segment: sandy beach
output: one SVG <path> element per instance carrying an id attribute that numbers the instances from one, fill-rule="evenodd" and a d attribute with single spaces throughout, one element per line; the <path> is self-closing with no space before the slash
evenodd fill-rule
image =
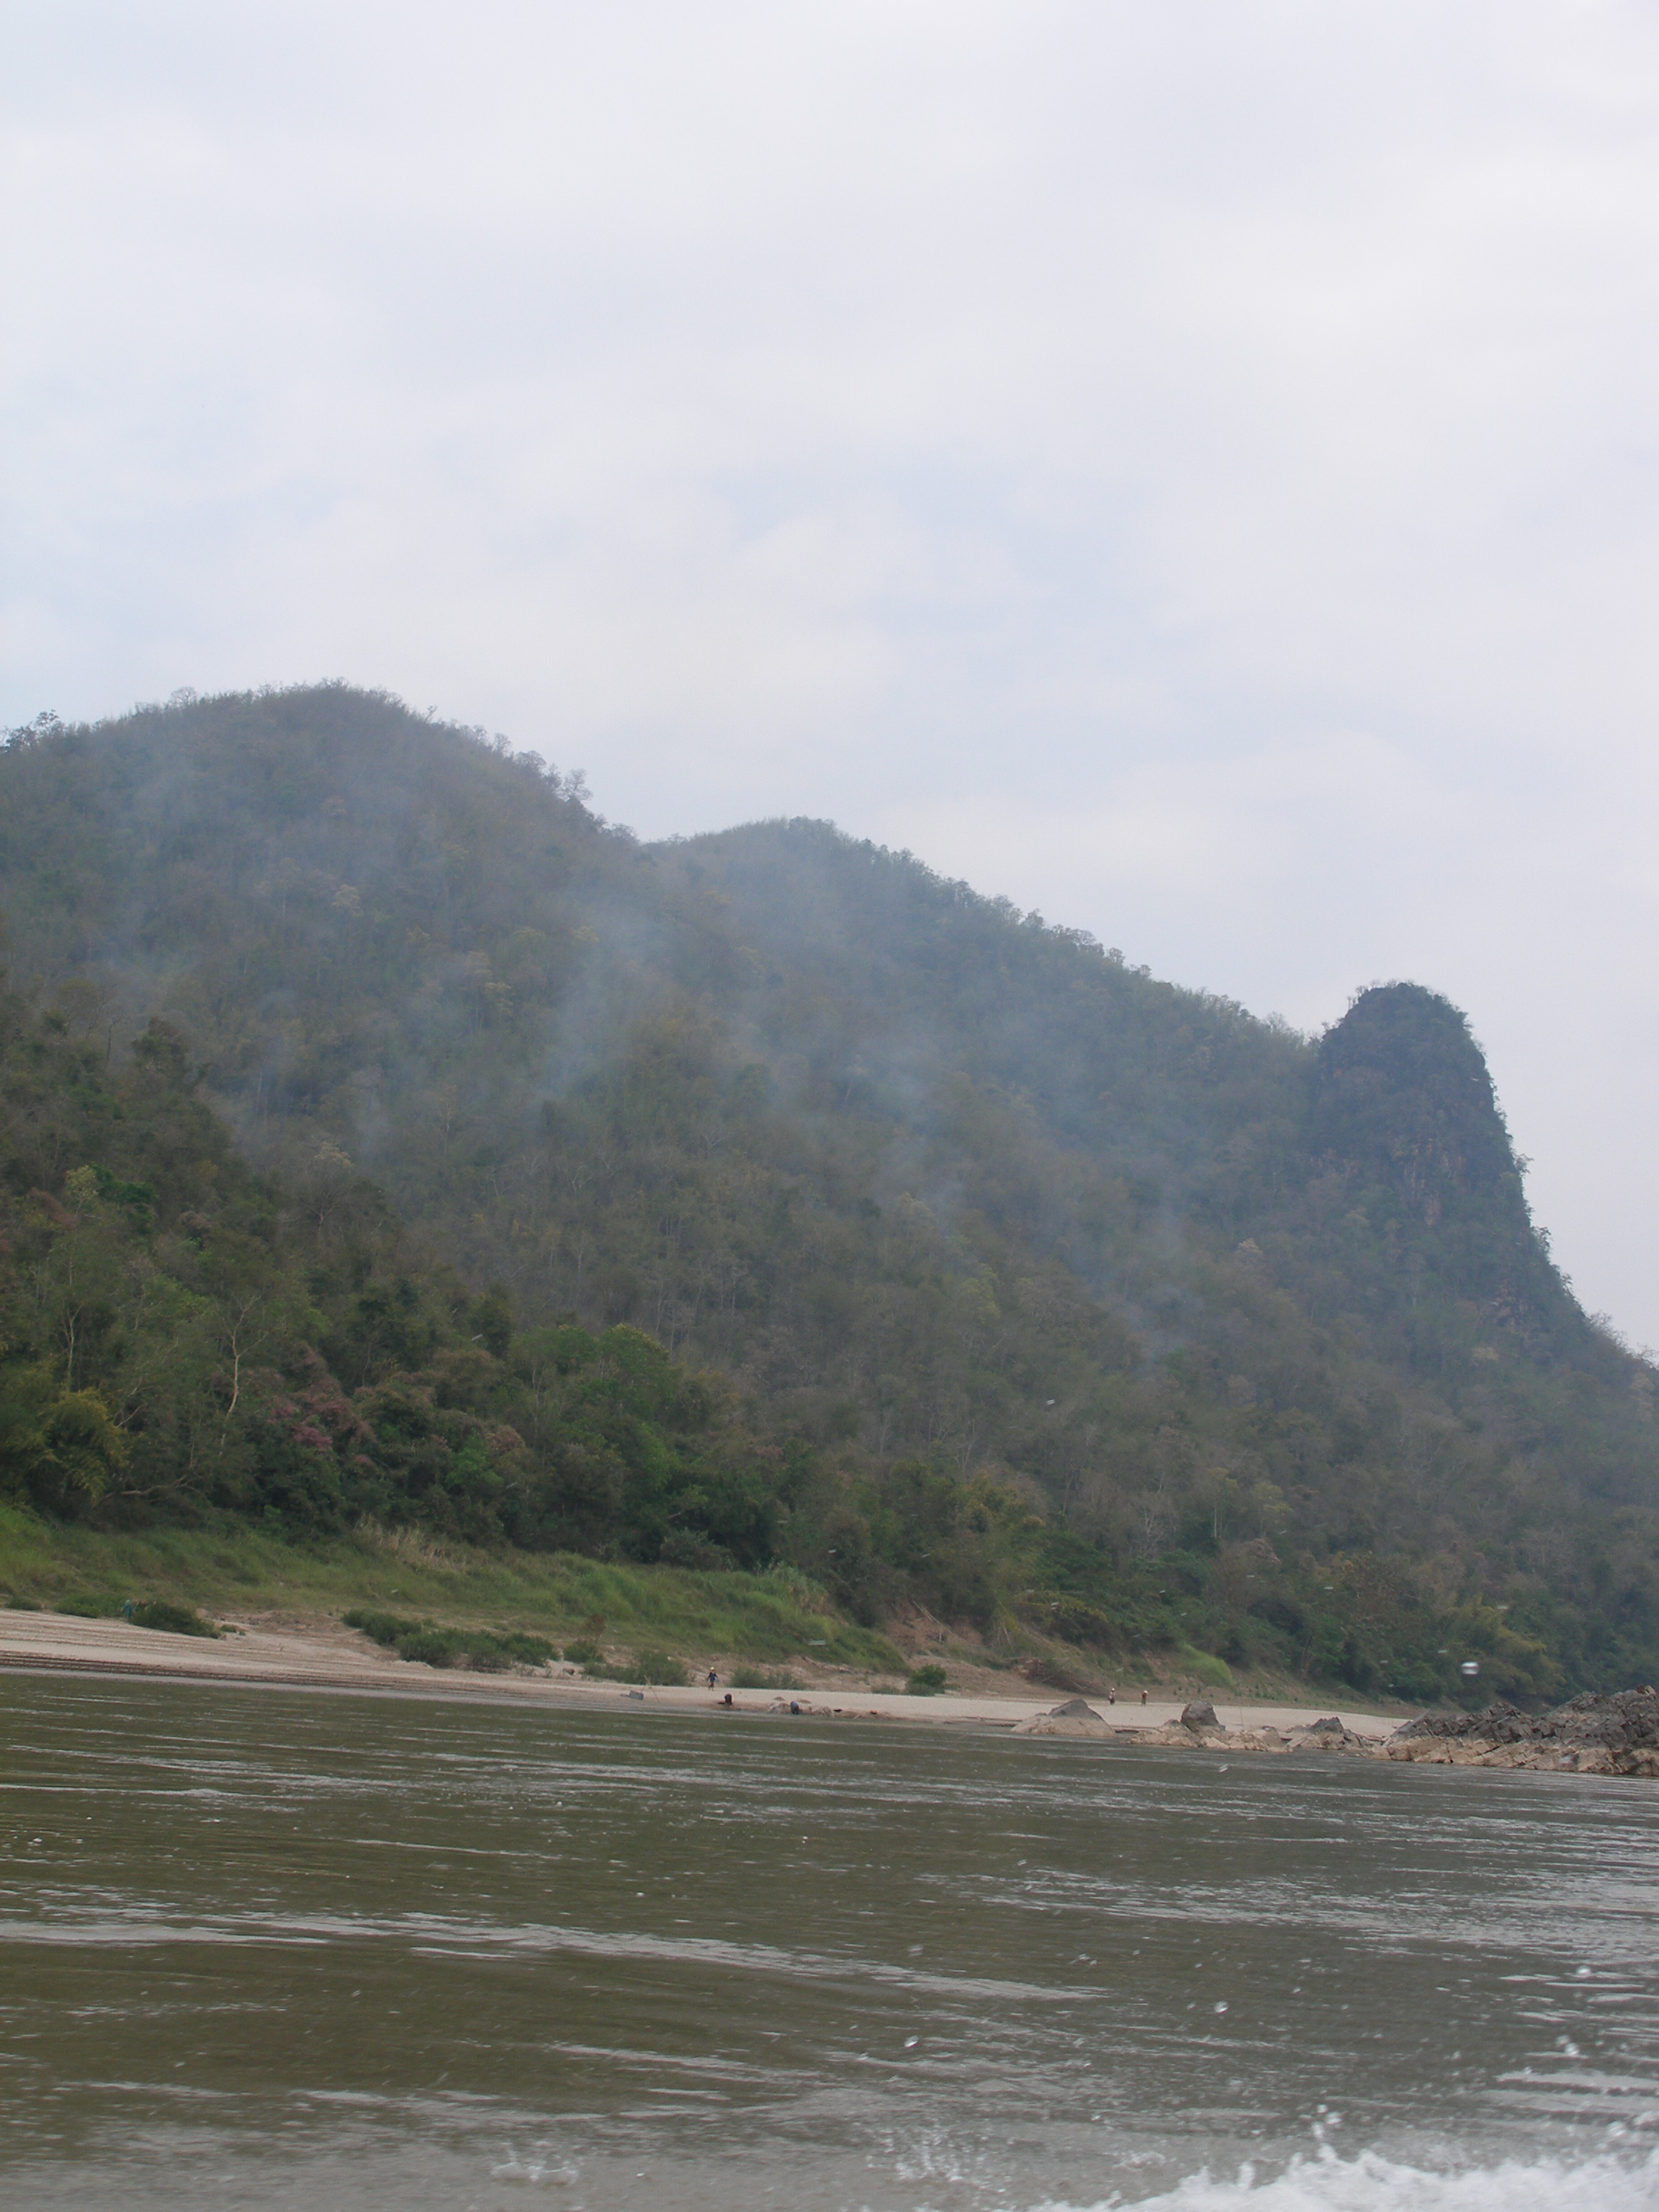
<path id="1" fill-rule="evenodd" d="M 589 1711 L 672 1711 L 801 1723 L 875 1720 L 931 1728 L 990 1729 L 1046 1738 L 1073 1738 L 1235 1754 L 1339 1753 L 1391 1762 L 1547 1771 L 1659 1780 L 1659 1726 L 1652 1689 L 1576 1700 L 1535 1724 L 1501 1705 L 1481 1716 L 1443 1716 L 1402 1729 L 1400 1714 L 1321 1704 L 1201 1700 L 1214 1719 L 1185 1721 L 1180 1698 L 1073 1698 L 977 1685 L 930 1696 L 872 1686 L 849 1674 L 793 1690 L 694 1686 L 638 1687 L 587 1677 L 567 1664 L 493 1673 L 398 1660 L 335 1620 L 266 1619 L 231 1625 L 218 1640 L 149 1630 L 118 1620 L 0 1611 L 0 1670 L 93 1674 L 453 1702 Z"/>
<path id="2" fill-rule="evenodd" d="M 393 1658 L 356 1632 L 333 1624 L 245 1624 L 217 1640 L 143 1629 L 122 1621 L 40 1613 L 0 1611 L 0 1667 L 375 1694 L 581 1708 L 631 1707 L 724 1711 L 725 1686 L 627 1688 L 612 1681 L 590 1681 L 572 1669 L 488 1674 L 435 1668 Z M 732 1689 L 731 1711 L 765 1714 L 795 1703 L 802 1717 L 889 1719 L 913 1723 L 1016 1726 L 1053 1711 L 1060 1693 L 991 1694 L 918 1696 L 847 1682 L 783 1692 L 765 1689 Z M 1303 1726 L 1325 1714 L 1338 1713 L 1351 1734 L 1382 1740 L 1397 1726 L 1397 1717 L 1327 1703 L 1301 1706 L 1217 1701 L 1217 1717 L 1226 1729 Z M 1182 1700 L 1152 1698 L 1143 1708 L 1137 1692 L 1112 1707 L 1096 1698 L 1094 1709 L 1126 1730 L 1154 1728 L 1178 1720 Z"/>

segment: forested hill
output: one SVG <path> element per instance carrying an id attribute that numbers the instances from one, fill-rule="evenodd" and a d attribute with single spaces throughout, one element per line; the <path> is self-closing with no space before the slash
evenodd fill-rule
<path id="1" fill-rule="evenodd" d="M 179 1038 L 192 1086 L 315 1237 L 350 1246 L 368 1178 L 467 1298 L 490 1292 L 513 1336 L 562 1321 L 645 1332 L 685 1367 L 727 1377 L 766 1449 L 808 1455 L 825 1489 L 788 1542 L 848 1599 L 867 1559 L 945 1604 L 969 1601 L 927 1578 L 937 1543 L 881 1521 L 894 1475 L 1024 1500 L 1048 1529 L 1047 1583 L 1109 1614 L 1115 1589 L 1182 1603 L 1230 1656 L 1341 1671 L 1376 1688 L 1449 1656 L 1420 1650 L 1422 1622 L 1475 1607 L 1515 1685 L 1651 1674 L 1659 1658 L 1659 1453 L 1651 1371 L 1585 1322 L 1534 1230 L 1484 1063 L 1461 1013 L 1416 984 L 1369 989 L 1317 1043 L 1127 964 L 1120 954 L 815 822 L 770 823 L 649 848 L 593 815 L 575 778 L 371 694 L 328 688 L 179 702 L 89 729 L 39 723 L 0 753 L 0 888 L 15 986 L 113 1080 L 153 1015 Z M 823 1501 L 839 1483 L 852 1522 L 831 1544 Z M 381 1389 L 398 1367 L 390 1348 L 351 1387 Z M 1348 1625 L 1337 1635 L 1310 1614 L 1326 1590 Z"/>

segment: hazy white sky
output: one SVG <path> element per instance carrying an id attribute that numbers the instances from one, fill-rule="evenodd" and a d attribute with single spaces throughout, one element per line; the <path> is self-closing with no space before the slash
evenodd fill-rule
<path id="1" fill-rule="evenodd" d="M 7 531 L 3 718 L 99 715 L 171 691 L 345 676 L 586 768 L 600 808 L 649 836 L 776 812 L 825 815 L 1121 946 L 1131 959 L 1316 1028 L 1368 980 L 1412 976 L 1469 1010 L 1532 1172 L 1533 1202 L 1588 1304 L 1659 1343 L 1659 1164 L 1649 1118 L 1658 1073 L 1659 10 L 1612 0 L 1134 0 L 635 1 L 12 2 L 5 9 Z"/>

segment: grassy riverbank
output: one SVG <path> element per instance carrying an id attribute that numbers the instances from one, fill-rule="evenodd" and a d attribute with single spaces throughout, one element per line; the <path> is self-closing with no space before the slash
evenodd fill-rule
<path id="1" fill-rule="evenodd" d="M 560 1644 L 600 1643 L 612 1656 L 648 1652 L 720 1656 L 722 1662 L 850 1668 L 868 1678 L 903 1677 L 920 1660 L 944 1661 L 954 1687 L 1007 1690 L 1016 1659 L 1025 1661 L 1033 1689 L 1103 1694 L 1109 1678 L 1181 1697 L 1206 1688 L 1227 1695 L 1305 1698 L 1308 1686 L 1259 1670 L 1238 1678 L 1208 1654 L 1181 1650 L 1117 1666 L 1030 1633 L 995 1656 L 975 1638 L 919 1622 L 902 1651 L 886 1635 L 848 1621 L 807 1577 L 784 1566 L 756 1572 L 693 1571 L 593 1560 L 579 1555 L 447 1544 L 414 1532 L 367 1529 L 297 1544 L 222 1516 L 200 1527 L 113 1532 L 50 1523 L 27 1510 L 0 1505 L 0 1606 L 93 1614 L 117 1613 L 125 1602 L 182 1607 L 208 1617 L 316 1624 L 356 1611 L 378 1611 L 458 1629 L 528 1633 Z"/>
<path id="2" fill-rule="evenodd" d="M 453 1547 L 410 1535 L 362 1533 L 296 1546 L 236 1523 L 122 1533 L 52 1526 L 26 1511 L 0 1507 L 0 1601 L 60 1610 L 113 1607 L 127 1599 L 184 1604 L 208 1613 L 324 1615 L 363 1607 L 440 1618 L 459 1626 L 519 1629 L 566 1641 L 602 1622 L 607 1640 L 726 1651 L 772 1662 L 802 1654 L 860 1668 L 902 1670 L 901 1656 L 884 1637 L 841 1619 L 805 1577 L 778 1567 L 760 1573 L 707 1572 L 599 1562 L 574 1555 Z"/>

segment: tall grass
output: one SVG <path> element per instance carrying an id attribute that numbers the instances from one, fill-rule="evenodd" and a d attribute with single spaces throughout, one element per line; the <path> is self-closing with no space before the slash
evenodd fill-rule
<path id="1" fill-rule="evenodd" d="M 296 1544 L 227 1519 L 199 1526 L 121 1534 L 48 1524 L 26 1510 L 0 1505 L 0 1600 L 54 1609 L 86 1604 L 116 1612 L 125 1601 L 180 1604 L 211 1614 L 241 1616 L 276 1611 L 328 1618 L 355 1608 L 438 1617 L 461 1628 L 511 1629 L 564 1643 L 583 1633 L 639 1650 L 681 1650 L 773 1662 L 806 1656 L 867 1669 L 903 1667 L 888 1640 L 837 1615 L 810 1577 L 786 1566 L 756 1573 L 686 1570 L 502 1549 L 486 1550 L 368 1529 L 313 1544 Z"/>

